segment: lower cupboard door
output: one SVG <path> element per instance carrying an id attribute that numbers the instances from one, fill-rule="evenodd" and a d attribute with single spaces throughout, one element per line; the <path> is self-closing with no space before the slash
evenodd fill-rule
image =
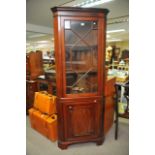
<path id="1" fill-rule="evenodd" d="M 64 123 L 65 127 L 65 135 L 66 139 L 71 140 L 76 140 L 84 138 L 91 138 L 96 137 L 99 135 L 100 121 L 100 114 L 101 110 L 100 105 L 99 103 L 79 103 L 77 104 L 67 104 L 64 106 L 64 110 L 65 118 L 66 118 Z"/>

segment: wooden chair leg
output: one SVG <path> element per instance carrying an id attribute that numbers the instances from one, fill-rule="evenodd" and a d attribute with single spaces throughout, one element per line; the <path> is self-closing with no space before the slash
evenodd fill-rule
<path id="1" fill-rule="evenodd" d="M 118 95 L 118 87 L 116 87 L 117 93 L 116 92 L 115 105 L 115 116 L 116 114 L 115 123 L 115 140 L 117 140 L 118 136 L 118 122 L 119 124 L 118 115 L 118 98 L 119 100 Z"/>
<path id="2" fill-rule="evenodd" d="M 118 116 L 116 116 L 115 129 L 115 140 L 117 140 L 118 136 Z"/>
<path id="3" fill-rule="evenodd" d="M 127 118 L 128 119 L 129 118 L 128 113 L 129 115 L 129 96 L 124 94 L 125 99 L 126 97 L 127 102 L 127 106 L 125 112 L 122 116 L 120 114 L 119 116 L 119 112 L 118 108 L 119 110 L 118 106 L 120 105 L 118 105 L 120 97 L 119 95 L 119 91 L 118 87 L 119 89 L 118 85 L 115 85 L 116 94 L 115 107 L 116 118 L 115 119 L 115 140 L 119 139 L 118 138 L 119 123 L 119 117 Z"/>
<path id="4" fill-rule="evenodd" d="M 128 113 L 129 111 L 129 99 L 126 95 L 125 97 L 127 101 L 127 106 L 125 112 Z"/>

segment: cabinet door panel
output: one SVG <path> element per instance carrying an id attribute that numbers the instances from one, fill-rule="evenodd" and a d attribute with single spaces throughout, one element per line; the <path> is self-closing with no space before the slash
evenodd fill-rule
<path id="1" fill-rule="evenodd" d="M 80 103 L 76 104 L 67 104 L 64 108 L 64 109 L 66 116 L 66 123 L 65 121 L 66 126 L 65 131 L 66 129 L 66 137 L 70 139 L 77 139 L 83 137 L 89 137 L 96 136 L 97 134 L 97 130 L 96 130 L 99 125 L 99 116 L 97 115 L 99 108 L 99 103 Z"/>

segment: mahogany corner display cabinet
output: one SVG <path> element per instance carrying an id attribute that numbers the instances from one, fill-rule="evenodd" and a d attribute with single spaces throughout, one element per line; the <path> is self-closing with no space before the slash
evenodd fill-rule
<path id="1" fill-rule="evenodd" d="M 106 42 L 105 44 L 106 36 L 106 16 L 109 11 L 105 9 L 87 8 L 65 7 L 55 7 L 51 8 L 54 18 L 54 27 L 56 67 L 56 76 L 57 98 L 58 124 L 58 145 L 61 149 L 65 149 L 71 144 L 85 142 L 96 142 L 97 145 L 101 145 L 104 140 L 104 136 L 103 127 L 104 121 L 103 117 L 104 113 L 104 97 L 105 75 L 105 50 Z"/>

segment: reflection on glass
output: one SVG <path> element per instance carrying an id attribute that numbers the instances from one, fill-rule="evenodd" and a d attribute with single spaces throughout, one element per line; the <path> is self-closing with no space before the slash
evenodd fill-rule
<path id="1" fill-rule="evenodd" d="M 70 29 L 70 21 L 67 21 L 66 19 L 65 24 L 65 29 Z"/>
<path id="2" fill-rule="evenodd" d="M 97 92 L 98 88 L 97 72 L 98 74 L 97 65 L 98 50 L 97 43 L 97 31 L 98 25 L 97 21 L 67 21 L 69 20 L 65 21 L 65 44 L 66 64 L 66 90 L 67 94 L 86 93 L 90 93 Z M 69 23 L 69 26 L 66 24 Z"/>

